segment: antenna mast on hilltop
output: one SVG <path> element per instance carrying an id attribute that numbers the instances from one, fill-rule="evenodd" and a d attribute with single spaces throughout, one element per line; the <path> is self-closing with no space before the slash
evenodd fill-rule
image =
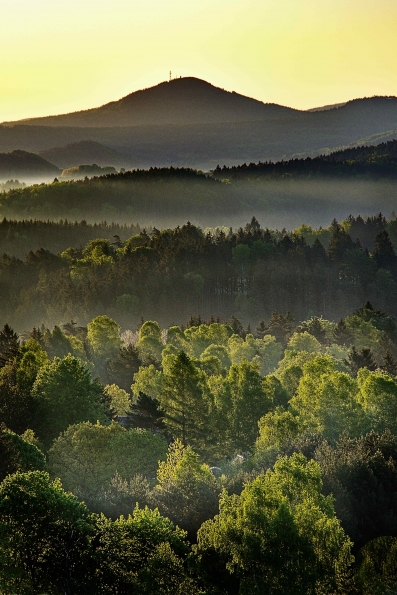
<path id="1" fill-rule="evenodd" d="M 169 76 L 169 81 L 173 80 L 172 79 L 172 73 L 170 69 Z"/>

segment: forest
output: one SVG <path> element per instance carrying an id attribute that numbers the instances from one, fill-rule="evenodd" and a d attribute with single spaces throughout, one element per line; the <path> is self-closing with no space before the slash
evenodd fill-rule
<path id="1" fill-rule="evenodd" d="M 213 170 L 205 172 L 189 168 L 155 167 L 102 175 L 108 170 L 93 165 L 74 168 L 54 177 L 52 183 L 10 188 L 6 186 L 0 196 L 0 216 L 10 219 L 83 220 L 93 223 L 103 221 L 131 224 L 137 220 L 142 226 L 163 228 L 181 225 L 188 220 L 201 227 L 224 225 L 236 227 L 243 225 L 254 213 L 269 227 L 296 227 L 303 221 L 311 225 L 326 226 L 332 218 L 345 219 L 350 214 L 372 215 L 374 204 L 389 216 L 395 207 L 397 196 L 397 140 L 371 147 L 362 146 L 315 157 L 299 158 L 275 162 L 248 163 L 236 166 L 214 166 Z M 74 175 L 85 179 L 73 180 Z"/>
<path id="2" fill-rule="evenodd" d="M 340 223 L 335 220 L 327 227 L 316 229 L 304 224 L 292 231 L 263 228 L 254 216 L 244 227 L 236 229 L 220 228 L 202 229 L 188 222 L 173 229 L 141 228 L 137 226 L 79 224 L 4 220 L 0 225 L 3 241 L 13 251 L 0 257 L 0 303 L 4 319 L 20 333 L 43 323 L 49 327 L 73 320 L 84 326 L 95 316 L 106 315 L 116 320 L 123 330 L 136 329 L 141 320 L 157 320 L 162 327 L 184 323 L 192 314 L 208 321 L 211 316 L 222 321 L 229 320 L 234 314 L 247 327 L 255 327 L 262 318 L 270 318 L 273 311 L 290 312 L 294 320 L 303 320 L 314 315 L 337 320 L 369 300 L 378 308 L 397 316 L 395 296 L 397 288 L 397 220 L 379 215 L 368 217 L 350 217 Z M 49 246 L 23 252 L 27 245 L 37 245 Z"/>
<path id="3" fill-rule="evenodd" d="M 5 594 L 204 595 L 391 595 L 396 591 L 397 516 L 397 218 L 378 216 L 352 216 L 323 228 L 302 224 L 292 231 L 264 228 L 254 216 L 243 228 L 201 228 L 190 223 L 167 229 L 113 224 L 2 220 L 0 230 L 3 246 L 11 248 L 0 260 L 0 299 L 3 325 L 0 334 L 0 592 Z M 26 246 L 38 247 L 22 254 Z"/>

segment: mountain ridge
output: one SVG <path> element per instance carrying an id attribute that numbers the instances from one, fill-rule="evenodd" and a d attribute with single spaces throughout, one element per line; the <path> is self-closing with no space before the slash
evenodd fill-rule
<path id="1" fill-rule="evenodd" d="M 272 103 L 267 103 L 233 92 L 226 91 L 196 77 L 185 77 L 163 82 L 149 88 L 133 92 L 116 101 L 112 101 L 99 107 L 65 114 L 54 115 L 1 123 L 8 126 L 19 124 L 29 125 L 95 127 L 147 125 L 154 124 L 182 124 L 239 121 L 266 119 L 299 113 L 299 110 Z"/>

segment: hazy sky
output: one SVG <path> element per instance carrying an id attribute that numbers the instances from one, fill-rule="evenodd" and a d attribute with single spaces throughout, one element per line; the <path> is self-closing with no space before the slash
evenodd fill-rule
<path id="1" fill-rule="evenodd" d="M 196 0 L 4 0 L 0 0 L 0 121 L 72 111 L 98 106 L 167 79 L 170 70 L 177 76 L 196 76 L 228 90 L 232 90 L 262 100 L 304 109 L 371 95 L 397 95 L 397 0 Z"/>

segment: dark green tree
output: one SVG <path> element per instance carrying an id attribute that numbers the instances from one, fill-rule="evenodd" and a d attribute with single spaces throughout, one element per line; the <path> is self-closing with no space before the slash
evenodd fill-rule
<path id="1" fill-rule="evenodd" d="M 349 353 L 348 358 L 345 362 L 350 369 L 352 374 L 356 377 L 359 369 L 366 367 L 371 371 L 376 371 L 377 366 L 372 353 L 369 348 L 363 348 L 360 352 L 356 350 L 354 345 Z"/>
<path id="2" fill-rule="evenodd" d="M 36 471 L 26 473 L 17 473 L 6 478 L 0 486 L 0 586 L 3 592 L 24 594 L 39 593 L 63 593 L 68 595 L 88 593 L 86 589 L 90 571 L 86 562 L 90 549 L 90 540 L 94 527 L 86 507 L 71 494 L 66 493 L 62 488 L 59 480 L 52 481 L 47 473 Z"/>
<path id="3" fill-rule="evenodd" d="M 336 343 L 342 346 L 347 346 L 351 345 L 353 341 L 353 337 L 348 328 L 344 320 L 340 319 L 333 331 L 333 338 Z"/>
<path id="4" fill-rule="evenodd" d="M 6 363 L 11 361 L 15 358 L 18 353 L 20 344 L 18 334 L 14 332 L 12 328 L 6 323 L 0 331 L 0 367 L 3 367 Z"/>
<path id="5" fill-rule="evenodd" d="M 5 428 L 0 429 L 0 484 L 7 475 L 19 472 L 26 472 L 36 470 L 43 471 L 46 464 L 45 458 L 42 452 L 35 446 L 27 442 L 21 437 Z"/>
<path id="6" fill-rule="evenodd" d="M 393 245 L 390 239 L 388 232 L 385 229 L 377 234 L 375 241 L 375 246 L 373 251 L 373 255 L 379 267 L 382 268 L 391 269 L 395 267 L 397 260 Z"/>
<path id="7" fill-rule="evenodd" d="M 160 397 L 160 405 L 164 412 L 164 422 L 168 432 L 175 438 L 179 438 L 184 445 L 189 445 L 198 450 L 203 447 L 208 431 L 208 424 L 209 406 L 208 397 L 203 381 L 203 376 L 186 354 L 182 351 L 177 355 L 164 379 L 164 387 Z"/>

